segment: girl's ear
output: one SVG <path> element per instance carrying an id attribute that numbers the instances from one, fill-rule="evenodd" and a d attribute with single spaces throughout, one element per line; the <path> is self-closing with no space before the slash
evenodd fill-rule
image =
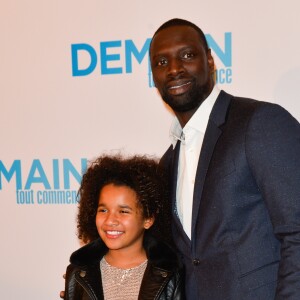
<path id="1" fill-rule="evenodd" d="M 152 217 L 145 219 L 144 223 L 144 227 L 145 229 L 149 229 L 153 224 L 155 219 L 153 218 L 155 217 Z"/>

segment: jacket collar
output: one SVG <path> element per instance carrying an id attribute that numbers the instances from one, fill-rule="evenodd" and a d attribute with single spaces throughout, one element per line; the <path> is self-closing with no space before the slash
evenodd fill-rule
<path id="1" fill-rule="evenodd" d="M 179 264 L 179 261 L 176 254 L 169 246 L 164 243 L 159 241 L 146 232 L 144 238 L 144 245 L 146 252 L 148 260 L 153 266 L 164 270 L 173 271 L 177 269 Z M 99 262 L 108 250 L 108 249 L 102 240 L 99 237 L 98 239 L 84 246 L 73 253 L 70 258 L 70 262 L 75 265 L 79 266 L 83 266 L 93 264 Z"/>
<path id="2" fill-rule="evenodd" d="M 226 122 L 227 116 L 231 101 L 233 96 L 229 95 L 225 91 L 221 90 L 216 100 L 211 112 L 205 134 L 199 159 L 198 168 L 196 172 L 196 180 L 195 185 L 193 206 L 192 225 L 192 236 L 194 235 L 195 227 L 198 217 L 200 202 L 207 170 L 216 144 L 220 135 L 222 134 L 223 126 Z M 176 212 L 176 191 L 178 170 L 179 150 L 179 142 L 172 152 L 172 144 L 167 153 L 171 153 L 170 172 L 171 176 L 170 183 L 171 188 L 172 210 Z M 190 247 L 190 241 L 185 234 L 183 238 L 186 247 Z M 181 224 L 178 218 L 174 218 L 176 227 L 181 228 Z"/>
<path id="3" fill-rule="evenodd" d="M 205 134 L 200 155 L 199 160 L 198 167 L 196 172 L 195 185 L 193 206 L 192 213 L 192 236 L 196 235 L 195 234 L 196 225 L 198 218 L 198 214 L 200 210 L 200 200 L 202 197 L 202 193 L 206 176 L 209 166 L 214 150 L 216 144 L 223 131 L 223 126 L 226 122 L 228 112 L 232 96 L 223 91 L 221 91 L 217 99 L 210 115 L 208 125 Z"/>
<path id="4" fill-rule="evenodd" d="M 220 93 L 219 88 L 215 85 L 209 96 L 206 98 L 196 111 L 191 118 L 187 123 L 183 129 L 175 116 L 169 132 L 169 136 L 174 149 L 178 140 L 182 141 L 182 137 L 183 133 L 186 133 L 187 128 L 191 128 L 197 131 L 204 133 L 213 107 Z"/>
<path id="5" fill-rule="evenodd" d="M 71 257 L 70 258 L 70 263 L 71 263 L 78 266 L 83 266 L 92 264 L 98 262 L 104 256 L 107 251 L 107 248 L 103 241 L 99 238 L 98 239 L 82 247 L 76 251 L 72 253 Z"/>

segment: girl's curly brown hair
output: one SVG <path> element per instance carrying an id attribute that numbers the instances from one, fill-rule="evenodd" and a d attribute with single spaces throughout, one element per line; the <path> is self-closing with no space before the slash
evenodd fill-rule
<path id="1" fill-rule="evenodd" d="M 83 176 L 80 188 L 78 192 L 79 202 L 79 209 L 77 219 L 78 237 L 85 243 L 91 242 L 99 237 L 95 221 L 97 211 L 99 195 L 102 188 L 106 185 L 112 183 L 118 185 L 128 186 L 136 192 L 139 204 L 142 208 L 144 218 L 155 217 L 155 221 L 152 227 L 148 231 L 158 238 L 162 239 L 166 242 L 171 243 L 170 224 L 171 213 L 168 198 L 168 190 L 166 177 L 158 166 L 158 162 L 156 159 L 138 155 L 128 158 L 123 157 L 120 155 L 103 155 L 94 160 Z"/>

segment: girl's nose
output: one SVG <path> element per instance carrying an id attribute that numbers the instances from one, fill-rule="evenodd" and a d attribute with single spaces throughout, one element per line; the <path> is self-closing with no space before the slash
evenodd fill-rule
<path id="1" fill-rule="evenodd" d="M 119 223 L 118 219 L 114 213 L 109 213 L 106 218 L 105 223 L 110 226 L 115 226 L 119 224 Z"/>

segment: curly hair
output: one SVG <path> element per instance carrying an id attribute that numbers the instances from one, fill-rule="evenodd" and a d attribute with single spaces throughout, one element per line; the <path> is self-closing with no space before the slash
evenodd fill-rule
<path id="1" fill-rule="evenodd" d="M 82 178 L 81 185 L 78 192 L 79 203 L 77 221 L 78 236 L 85 244 L 99 238 L 95 220 L 96 218 L 99 196 L 101 191 L 104 186 L 112 183 L 119 186 L 126 186 L 134 190 L 137 196 L 138 203 L 142 209 L 142 213 L 145 218 L 154 217 L 155 221 L 153 225 L 148 231 L 156 237 L 165 241 L 171 243 L 170 220 L 171 216 L 170 205 L 168 199 L 168 187 L 166 177 L 158 166 L 158 162 L 156 159 L 138 155 L 127 158 L 117 155 L 102 155 L 92 162 Z"/>

